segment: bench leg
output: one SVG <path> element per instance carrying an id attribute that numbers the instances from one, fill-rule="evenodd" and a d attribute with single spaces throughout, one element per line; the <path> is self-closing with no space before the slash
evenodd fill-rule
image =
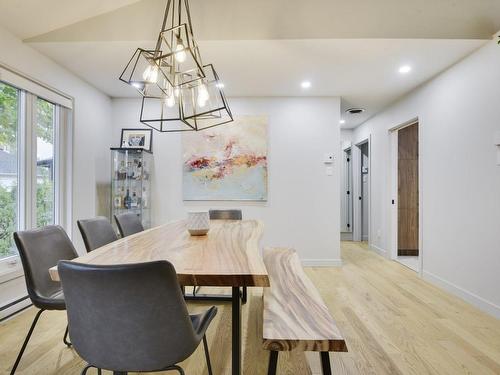
<path id="1" fill-rule="evenodd" d="M 242 300 L 242 304 L 246 304 L 247 300 L 247 288 L 246 286 L 242 288 L 242 294 L 241 296 Z"/>
<path id="2" fill-rule="evenodd" d="M 278 360 L 278 356 L 279 352 L 277 351 L 271 351 L 270 353 L 268 369 L 268 375 L 276 375 L 277 365 Z"/>
<path id="3" fill-rule="evenodd" d="M 332 374 L 330 362 L 329 352 L 321 352 L 320 355 L 321 359 L 322 371 L 323 375 L 330 375 Z"/>

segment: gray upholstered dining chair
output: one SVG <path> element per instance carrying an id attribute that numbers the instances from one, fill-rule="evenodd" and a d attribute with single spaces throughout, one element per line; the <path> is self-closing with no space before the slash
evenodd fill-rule
<path id="1" fill-rule="evenodd" d="M 46 310 L 65 310 L 66 306 L 61 284 L 51 280 L 48 270 L 55 265 L 61 260 L 72 259 L 78 257 L 76 251 L 71 241 L 64 230 L 59 226 L 48 226 L 43 228 L 33 230 L 14 232 L 14 238 L 22 262 L 28 294 L 34 306 L 40 309 L 36 314 L 34 319 L 12 369 L 11 374 L 15 373 L 21 359 L 35 327 L 42 312 Z M 68 331 L 68 326 L 66 329 L 63 341 L 68 347 L 72 345 L 67 339 Z"/>
<path id="2" fill-rule="evenodd" d="M 242 212 L 240 209 L 236 209 L 220 210 L 216 209 L 218 210 L 209 210 L 209 216 L 211 220 L 242 220 Z"/>
<path id="3" fill-rule="evenodd" d="M 203 340 L 209 375 L 212 374 L 208 349 L 205 333 L 217 311 L 216 307 L 212 307 L 200 315 L 189 315 L 177 278 L 176 272 L 172 264 L 166 261 L 118 265 L 90 265 L 67 261 L 60 261 L 58 268 L 66 300 L 70 336 L 75 350 L 88 364 L 82 371 L 82 375 L 86 374 L 87 368 L 94 367 L 110 370 L 120 374 L 130 372 L 150 372 L 172 370 L 177 370 L 181 375 L 185 372 L 177 364 L 190 356 Z"/>
<path id="4" fill-rule="evenodd" d="M 88 252 L 117 240 L 118 238 L 116 233 L 108 219 L 104 217 L 95 217 L 97 218 L 82 220 L 78 220 L 77 224 L 82 236 L 87 252 Z"/>
<path id="5" fill-rule="evenodd" d="M 127 213 L 118 214 L 114 216 L 120 233 L 121 237 L 125 237 L 145 230 L 141 222 L 140 216 L 132 212 L 125 212 Z"/>

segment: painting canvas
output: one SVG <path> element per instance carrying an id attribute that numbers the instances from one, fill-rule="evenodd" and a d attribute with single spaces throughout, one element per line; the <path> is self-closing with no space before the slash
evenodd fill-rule
<path id="1" fill-rule="evenodd" d="M 267 200 L 267 182 L 268 178 L 267 155 L 267 118 L 263 116 L 246 116 L 237 118 L 234 122 L 202 131 L 185 133 L 182 137 L 183 149 L 183 188 L 184 200 L 242 200 L 263 201 Z"/>

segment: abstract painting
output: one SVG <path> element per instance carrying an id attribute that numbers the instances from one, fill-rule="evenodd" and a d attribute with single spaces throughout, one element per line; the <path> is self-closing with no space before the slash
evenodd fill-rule
<path id="1" fill-rule="evenodd" d="M 182 134 L 183 154 L 183 200 L 242 200 L 267 201 L 267 181 L 268 177 L 267 158 L 267 116 L 244 116 L 235 118 L 234 122 L 202 131 Z"/>

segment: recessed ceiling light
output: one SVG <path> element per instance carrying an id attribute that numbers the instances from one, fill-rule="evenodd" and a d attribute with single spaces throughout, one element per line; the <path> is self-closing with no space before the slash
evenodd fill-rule
<path id="1" fill-rule="evenodd" d="M 307 89 L 311 87 L 311 82 L 309 81 L 304 81 L 301 83 L 301 87 L 304 89 Z"/>
<path id="2" fill-rule="evenodd" d="M 407 65 L 406 65 L 399 67 L 399 73 L 403 74 L 407 74 L 408 73 L 412 70 L 411 66 Z"/>
<path id="3" fill-rule="evenodd" d="M 342 119 L 341 121 L 340 119 L 340 124 L 345 124 L 346 121 Z"/>

